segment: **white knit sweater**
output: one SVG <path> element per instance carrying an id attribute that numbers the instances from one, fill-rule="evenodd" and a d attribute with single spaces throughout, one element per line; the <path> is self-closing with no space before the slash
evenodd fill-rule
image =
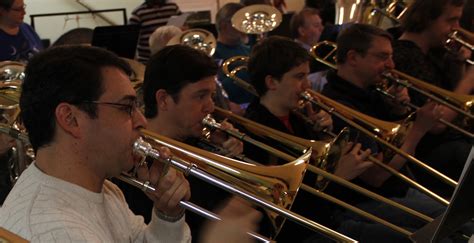
<path id="1" fill-rule="evenodd" d="M 191 237 L 189 228 L 185 222 L 184 217 L 175 223 L 171 223 L 158 219 L 154 213 L 149 226 L 144 223 L 143 217 L 134 215 L 129 209 L 120 189 L 111 182 L 106 180 L 101 193 L 95 193 L 76 185 L 45 174 L 38 169 L 33 163 L 24 171 L 5 201 L 3 206 L 0 210 L 0 226 L 32 242 L 191 242 Z"/>

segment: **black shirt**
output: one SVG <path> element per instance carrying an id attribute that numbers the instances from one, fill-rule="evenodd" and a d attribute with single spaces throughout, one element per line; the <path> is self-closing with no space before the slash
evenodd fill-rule
<path id="1" fill-rule="evenodd" d="M 390 112 L 391 108 L 384 98 L 373 89 L 364 90 L 345 80 L 340 77 L 333 71 L 327 75 L 328 83 L 323 90 L 322 94 L 355 110 L 381 120 L 392 121 L 403 118 L 394 115 Z M 381 187 L 375 188 L 357 178 L 352 181 L 358 185 L 387 197 L 400 197 L 405 195 L 408 188 L 407 184 L 396 177 L 392 176 L 384 182 Z M 361 133 L 356 135 L 356 141 L 362 144 L 366 148 L 371 148 L 372 153 L 377 153 L 380 149 L 379 145 L 371 138 Z M 346 195 L 347 199 L 352 200 L 354 204 L 368 199 L 348 190 Z M 337 131 L 349 125 L 333 116 L 334 129 Z M 357 131 L 351 128 L 352 138 Z M 404 167 L 401 170 L 402 174 L 405 169 Z"/>
<path id="2" fill-rule="evenodd" d="M 280 119 L 272 114 L 267 108 L 260 104 L 259 100 L 256 100 L 249 105 L 246 111 L 245 117 L 261 124 L 283 132 L 307 139 L 312 139 L 319 140 L 319 134 L 315 133 L 310 125 L 306 123 L 296 115 L 290 114 L 289 119 L 293 132 L 290 131 Z M 337 227 L 332 217 L 334 210 L 334 205 L 303 190 L 299 190 L 298 194 L 291 210 L 297 213 L 316 222 L 320 223 L 325 226 L 333 228 Z M 284 226 L 277 239 L 278 242 L 300 242 L 314 236 L 314 232 L 292 222 L 287 221 Z M 245 154 L 250 155 L 259 155 L 256 160 L 262 163 L 270 163 L 267 161 L 273 161 L 267 153 L 260 151 L 259 152 L 253 151 Z M 310 172 L 306 172 L 303 182 L 308 185 L 313 185 L 316 179 L 316 175 Z M 329 194 L 333 194 L 330 192 L 338 191 L 340 187 L 335 183 L 329 183 L 328 187 L 323 191 Z M 279 144 L 274 141 L 267 141 L 270 146 L 278 148 Z M 289 161 L 278 160 L 277 164 L 283 164 Z"/>

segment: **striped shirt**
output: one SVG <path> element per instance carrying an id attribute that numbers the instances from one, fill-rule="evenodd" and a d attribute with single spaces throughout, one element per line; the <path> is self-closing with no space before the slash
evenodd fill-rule
<path id="1" fill-rule="evenodd" d="M 140 25 L 140 34 L 137 48 L 138 54 L 138 61 L 146 64 L 146 63 L 150 57 L 149 37 L 158 27 L 166 25 L 170 17 L 172 16 L 181 14 L 178 6 L 174 3 L 166 3 L 160 6 L 150 6 L 144 2 L 134 10 L 131 17 L 129 21 L 130 24 L 136 24 Z"/>
<path id="2" fill-rule="evenodd" d="M 76 185 L 45 174 L 38 169 L 33 162 L 22 174 L 7 198 L 3 206 L 0 210 L 0 226 L 32 242 L 190 242 L 191 238 L 189 228 L 183 218 L 173 223 L 162 221 L 153 213 L 152 219 L 149 225 L 144 224 L 143 217 L 134 215 L 129 209 L 120 189 L 111 182 L 106 180 L 101 193 L 96 193 Z"/>

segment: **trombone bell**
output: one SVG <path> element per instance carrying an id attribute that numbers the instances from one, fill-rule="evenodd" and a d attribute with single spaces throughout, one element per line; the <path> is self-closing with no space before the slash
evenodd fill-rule
<path id="1" fill-rule="evenodd" d="M 164 146 L 169 148 L 174 155 L 185 160 L 193 163 L 203 170 L 227 182 L 229 182 L 257 196 L 289 210 L 295 198 L 307 167 L 311 152 L 310 148 L 304 155 L 290 163 L 279 166 L 259 166 L 224 157 L 174 140 L 158 134 L 142 129 L 141 133 L 146 142 L 152 143 L 152 147 L 157 146 Z M 283 225 L 285 219 L 278 214 L 273 212 L 268 212 L 277 235 Z M 149 151 L 149 147 L 142 150 Z"/>

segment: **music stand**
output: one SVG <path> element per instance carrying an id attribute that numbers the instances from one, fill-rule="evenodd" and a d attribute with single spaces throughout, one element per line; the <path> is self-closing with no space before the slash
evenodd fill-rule
<path id="1" fill-rule="evenodd" d="M 113 52 L 119 56 L 131 59 L 134 59 L 139 37 L 140 29 L 139 25 L 124 25 L 120 26 L 104 26 L 96 27 L 93 32 L 92 42 L 92 46 L 101 47 Z"/>
<path id="2" fill-rule="evenodd" d="M 474 160 L 474 146 L 472 146 L 459 181 L 447 210 L 433 221 L 422 228 L 410 236 L 413 242 L 438 242 L 449 236 L 464 224 L 474 218 L 474 173 L 473 169 L 474 165 L 473 158 Z"/>

